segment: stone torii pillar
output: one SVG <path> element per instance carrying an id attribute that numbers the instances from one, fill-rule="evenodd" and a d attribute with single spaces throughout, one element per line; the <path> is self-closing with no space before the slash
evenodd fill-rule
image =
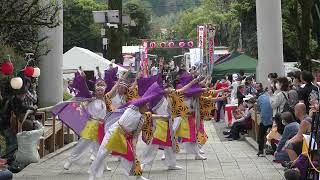
<path id="1" fill-rule="evenodd" d="M 282 25 L 281 0 L 256 0 L 257 27 L 258 49 L 258 62 L 256 71 L 257 73 L 257 80 L 265 85 L 267 84 L 267 74 L 275 72 L 279 75 L 284 75 L 283 54 L 283 48 Z"/>
<path id="2" fill-rule="evenodd" d="M 41 74 L 39 78 L 39 107 L 46 107 L 54 105 L 59 102 L 63 101 L 63 73 L 62 69 L 63 63 L 62 65 L 63 59 L 63 12 L 62 8 L 59 13 L 59 17 L 60 25 L 57 27 L 52 29 L 44 28 L 40 30 L 40 37 L 48 36 L 47 43 L 48 47 L 51 51 L 47 55 L 40 58 L 40 64 Z M 58 0 L 58 3 L 62 6 L 62 0 Z"/>

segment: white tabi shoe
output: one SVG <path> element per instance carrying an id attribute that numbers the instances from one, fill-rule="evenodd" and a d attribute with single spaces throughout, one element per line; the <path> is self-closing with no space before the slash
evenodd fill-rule
<path id="1" fill-rule="evenodd" d="M 104 170 L 107 171 L 111 171 L 113 169 L 109 168 L 111 167 L 105 166 Z"/>
<path id="2" fill-rule="evenodd" d="M 165 160 L 166 156 L 165 158 L 165 154 L 164 153 L 161 157 L 161 160 Z"/>
<path id="3" fill-rule="evenodd" d="M 95 160 L 95 156 L 92 154 L 91 153 L 90 160 L 93 161 Z"/>
<path id="4" fill-rule="evenodd" d="M 182 170 L 183 168 L 179 166 L 168 166 L 168 170 Z"/>
<path id="5" fill-rule="evenodd" d="M 201 154 L 205 154 L 205 152 L 204 151 L 200 149 L 199 152 Z"/>
<path id="6" fill-rule="evenodd" d="M 148 180 L 148 179 L 142 176 L 140 176 L 135 179 L 139 180 Z"/>
<path id="7" fill-rule="evenodd" d="M 208 158 L 204 156 L 203 156 L 200 154 L 199 154 L 195 156 L 195 160 L 206 160 Z"/>
<path id="8" fill-rule="evenodd" d="M 68 159 L 64 165 L 64 169 L 66 170 L 69 170 L 72 164 Z"/>

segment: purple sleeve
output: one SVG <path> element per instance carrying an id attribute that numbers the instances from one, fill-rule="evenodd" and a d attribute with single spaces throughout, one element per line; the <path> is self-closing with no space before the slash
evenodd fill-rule
<path id="1" fill-rule="evenodd" d="M 82 76 L 79 74 L 77 74 L 78 72 L 75 75 L 75 77 L 73 81 L 72 87 L 78 90 L 79 91 L 77 95 L 76 96 L 76 97 L 91 98 L 92 96 L 92 94 L 90 92 L 86 82 L 86 78 Z"/>
<path id="2" fill-rule="evenodd" d="M 105 70 L 105 74 L 104 79 L 107 86 L 106 89 L 106 93 L 110 91 L 114 85 L 114 82 L 117 81 L 117 76 L 116 76 L 118 71 L 118 67 L 117 67 L 115 68 L 114 68 L 110 70 Z"/>

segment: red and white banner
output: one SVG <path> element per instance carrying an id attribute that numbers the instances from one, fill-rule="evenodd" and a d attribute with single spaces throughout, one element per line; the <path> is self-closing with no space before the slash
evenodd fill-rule
<path id="1" fill-rule="evenodd" d="M 205 47 L 205 26 L 203 25 L 198 25 L 198 47 L 202 49 Z"/>
<path id="2" fill-rule="evenodd" d="M 214 62 L 214 30 L 215 29 L 211 28 L 208 30 L 209 42 L 209 60 L 210 64 L 213 64 Z"/>
<path id="3" fill-rule="evenodd" d="M 148 71 L 149 73 L 148 66 L 148 41 L 144 41 L 143 44 L 143 55 L 141 59 L 142 62 L 141 65 L 142 70 L 143 74 L 144 77 L 148 77 Z"/>

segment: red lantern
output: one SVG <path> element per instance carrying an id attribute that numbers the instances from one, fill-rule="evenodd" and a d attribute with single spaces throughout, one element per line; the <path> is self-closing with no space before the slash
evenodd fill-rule
<path id="1" fill-rule="evenodd" d="M 169 48 L 173 48 L 174 46 L 174 42 L 169 42 L 168 45 Z"/>
<path id="2" fill-rule="evenodd" d="M 194 44 L 193 41 L 189 41 L 188 44 L 189 48 L 193 48 Z"/>
<path id="3" fill-rule="evenodd" d="M 1 71 L 4 75 L 8 75 L 12 74 L 14 69 L 13 64 L 9 61 L 6 62 L 1 64 Z"/>
<path id="4" fill-rule="evenodd" d="M 34 73 L 34 68 L 31 66 L 26 66 L 24 70 L 24 72 L 25 76 L 29 77 L 33 77 L 32 76 Z"/>
<path id="5" fill-rule="evenodd" d="M 156 43 L 155 42 L 151 42 L 150 44 L 150 48 L 156 48 Z"/>
<path id="6" fill-rule="evenodd" d="M 167 45 L 166 44 L 165 42 L 161 42 L 160 45 L 161 48 L 163 48 Z"/>
<path id="7" fill-rule="evenodd" d="M 179 46 L 180 48 L 184 48 L 185 46 L 185 42 L 181 41 L 180 43 L 179 41 Z"/>

